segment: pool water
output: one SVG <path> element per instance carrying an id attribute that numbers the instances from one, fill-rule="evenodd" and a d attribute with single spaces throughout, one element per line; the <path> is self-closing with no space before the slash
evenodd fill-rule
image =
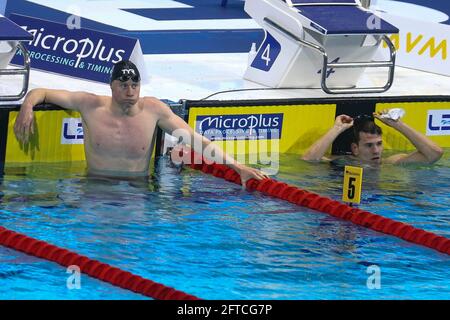
<path id="1" fill-rule="evenodd" d="M 183 169 L 180 174 L 163 157 L 155 167 L 153 179 L 149 183 L 87 178 L 84 163 L 32 164 L 26 166 L 8 165 L 0 182 L 0 225 L 106 263 L 204 299 L 450 299 L 450 257 L 439 252 L 361 227 L 334 217 L 253 192 L 243 191 L 241 187 L 191 169 Z M 449 186 L 450 182 L 450 150 L 446 150 L 444 157 L 434 166 L 386 166 L 364 169 L 363 196 L 361 208 L 450 238 Z M 148 299 L 142 296 L 81 274 L 80 289 L 71 289 L 66 285 L 71 273 L 59 265 L 0 246 L 0 299 Z M 277 179 L 337 200 L 341 199 L 343 167 L 335 164 L 303 162 L 295 155 L 280 155 Z M 379 276 L 374 283 L 374 268 L 378 268 Z"/>

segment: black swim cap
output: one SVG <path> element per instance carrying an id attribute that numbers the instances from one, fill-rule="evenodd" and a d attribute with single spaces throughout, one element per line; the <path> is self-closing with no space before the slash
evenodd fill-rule
<path id="1" fill-rule="evenodd" d="M 128 60 L 122 60 L 114 65 L 111 76 L 110 81 L 111 84 L 114 80 L 118 80 L 122 82 L 125 82 L 131 79 L 134 82 L 138 82 L 141 80 L 139 71 L 134 63 Z"/>

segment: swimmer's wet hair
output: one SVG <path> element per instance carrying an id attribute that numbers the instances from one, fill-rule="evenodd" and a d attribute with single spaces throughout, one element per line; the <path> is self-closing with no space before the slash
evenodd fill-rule
<path id="1" fill-rule="evenodd" d="M 139 71 L 135 64 L 132 62 L 128 60 L 122 60 L 114 65 L 111 76 L 110 81 L 111 84 L 114 80 L 122 81 L 120 82 L 125 82 L 131 79 L 134 82 L 138 82 L 141 80 Z"/>
<path id="2" fill-rule="evenodd" d="M 361 132 L 378 135 L 382 135 L 382 128 L 375 124 L 373 118 L 371 119 L 364 119 L 361 121 L 355 121 L 353 127 L 353 142 L 357 144 L 359 143 L 360 139 L 360 132 Z"/>

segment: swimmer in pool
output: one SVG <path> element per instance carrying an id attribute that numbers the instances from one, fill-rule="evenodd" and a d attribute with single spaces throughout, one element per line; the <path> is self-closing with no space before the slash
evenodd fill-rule
<path id="1" fill-rule="evenodd" d="M 76 110 L 81 113 L 84 133 L 84 144 L 88 175 L 111 177 L 130 177 L 149 176 L 149 166 L 156 134 L 157 127 L 170 134 L 178 129 L 184 129 L 193 142 L 197 145 L 214 150 L 215 156 L 240 174 L 243 186 L 247 180 L 254 178 L 260 180 L 268 177 L 257 169 L 251 168 L 239 163 L 205 138 L 197 133 L 184 121 L 172 112 L 168 106 L 158 99 L 153 97 L 139 97 L 140 91 L 140 73 L 136 66 L 130 61 L 122 61 L 114 65 L 110 81 L 112 96 L 101 96 L 85 92 L 76 92 L 39 88 L 30 91 L 25 98 L 14 126 L 14 132 L 20 143 L 27 143 L 34 132 L 33 121 L 33 106 L 44 103 L 51 103 L 66 109 Z"/>
<path id="2" fill-rule="evenodd" d="M 312 161 L 324 160 L 329 161 L 336 159 L 336 156 L 330 157 L 325 157 L 324 155 L 333 142 L 340 134 L 348 129 L 353 128 L 353 141 L 351 145 L 352 158 L 364 163 L 377 165 L 383 163 L 397 164 L 410 163 L 426 163 L 431 164 L 439 160 L 443 154 L 443 150 L 435 143 L 422 134 L 401 121 L 383 117 L 381 116 L 388 111 L 384 110 L 382 112 L 371 115 L 361 115 L 354 118 L 344 114 L 336 117 L 334 125 L 329 131 L 309 148 L 302 157 L 303 160 Z M 375 118 L 400 132 L 416 147 L 416 151 L 408 154 L 396 154 L 382 160 L 383 145 L 382 142 L 382 130 L 379 126 L 375 124 Z"/>

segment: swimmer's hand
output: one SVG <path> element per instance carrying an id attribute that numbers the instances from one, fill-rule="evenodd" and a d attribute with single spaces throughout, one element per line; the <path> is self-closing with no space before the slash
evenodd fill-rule
<path id="1" fill-rule="evenodd" d="M 265 174 L 259 170 L 240 164 L 235 168 L 234 169 L 239 173 L 241 180 L 241 182 L 242 186 L 245 190 L 247 181 L 251 179 L 255 179 L 259 181 L 264 179 L 268 179 L 270 177 Z"/>
<path id="2" fill-rule="evenodd" d="M 353 118 L 347 115 L 343 114 L 336 117 L 334 127 L 340 131 L 341 132 L 342 132 L 353 126 Z"/>
<path id="3" fill-rule="evenodd" d="M 196 163 L 202 163 L 203 160 L 201 155 L 195 153 L 193 158 L 191 158 L 192 150 L 189 146 L 178 144 L 170 151 L 170 157 L 171 161 L 174 165 L 178 165 L 183 163 L 184 158 L 188 164 L 192 159 Z M 261 180 L 269 178 L 268 176 L 259 170 L 246 166 L 233 160 L 229 167 L 235 170 L 239 174 L 241 179 L 241 183 L 244 189 L 246 188 L 246 182 L 251 179 Z"/>
<path id="4" fill-rule="evenodd" d="M 34 134 L 34 121 L 33 106 L 28 104 L 24 103 L 21 108 L 19 114 L 16 119 L 14 126 L 14 132 L 19 142 L 24 144 L 29 142 L 30 136 Z"/>
<path id="5" fill-rule="evenodd" d="M 383 111 L 375 112 L 374 111 L 373 116 L 385 124 L 391 127 L 396 128 L 396 126 L 400 123 L 400 119 L 399 118 L 396 120 L 390 119 L 392 118 L 382 116 L 382 115 L 387 114 L 388 114 L 389 110 L 381 110 Z"/>

